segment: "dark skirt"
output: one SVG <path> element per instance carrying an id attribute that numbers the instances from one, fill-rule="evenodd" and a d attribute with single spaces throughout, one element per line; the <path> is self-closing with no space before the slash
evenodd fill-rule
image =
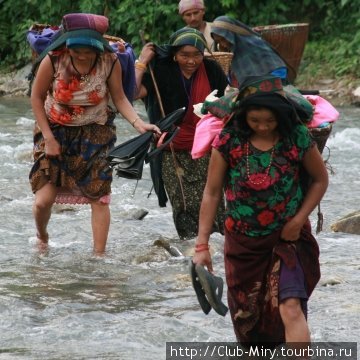
<path id="1" fill-rule="evenodd" d="M 310 223 L 302 228 L 300 239 L 295 242 L 285 242 L 280 240 L 280 231 L 270 235 L 261 237 L 248 237 L 244 235 L 231 234 L 225 230 L 225 269 L 228 288 L 228 303 L 237 340 L 245 346 L 255 344 L 273 347 L 285 341 L 285 331 L 279 310 L 279 303 L 289 297 L 300 298 L 306 316 L 306 302 L 320 278 L 319 249 L 316 240 L 311 234 Z"/>
<path id="2" fill-rule="evenodd" d="M 47 183 L 52 183 L 58 188 L 57 203 L 75 203 L 79 204 L 99 200 L 108 204 L 110 198 L 112 177 L 112 171 L 105 159 L 108 152 L 114 145 L 116 141 L 116 128 L 113 122 L 115 116 L 111 116 L 105 125 L 93 124 L 78 126 L 64 126 L 56 124 L 51 124 L 50 127 L 55 137 L 60 144 L 61 148 L 61 158 L 46 158 L 44 148 L 44 140 L 39 127 L 35 123 L 34 134 L 34 146 L 33 151 L 34 163 L 29 175 L 30 183 L 34 193 L 41 188 Z"/>
<path id="3" fill-rule="evenodd" d="M 173 217 L 174 223 L 178 234 L 181 239 L 190 239 L 196 236 L 198 232 L 198 228 L 200 207 L 206 182 L 209 162 L 209 155 L 203 157 L 199 159 L 193 160 L 189 151 L 176 151 L 176 162 L 180 169 L 176 171 L 173 155 L 170 151 L 164 151 L 162 162 L 162 176 L 165 188 L 172 207 Z M 223 234 L 224 214 L 224 200 L 222 199 L 218 209 L 212 232 L 219 232 Z M 180 170 L 184 197 L 183 197 L 179 179 L 176 172 Z"/>

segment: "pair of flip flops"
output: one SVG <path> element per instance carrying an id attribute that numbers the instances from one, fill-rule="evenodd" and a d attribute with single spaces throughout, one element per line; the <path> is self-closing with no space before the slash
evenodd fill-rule
<path id="1" fill-rule="evenodd" d="M 214 275 L 208 271 L 203 266 L 199 264 L 194 264 L 190 259 L 189 267 L 192 283 L 194 289 L 198 300 L 201 307 L 204 313 L 207 314 L 211 311 L 212 307 L 220 316 L 225 316 L 228 310 L 228 308 L 221 300 L 223 292 L 223 288 L 224 282 L 222 278 Z"/>

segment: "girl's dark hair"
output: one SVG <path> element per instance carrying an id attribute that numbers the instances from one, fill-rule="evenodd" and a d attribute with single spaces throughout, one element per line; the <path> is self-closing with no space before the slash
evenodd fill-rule
<path id="1" fill-rule="evenodd" d="M 294 108 L 292 104 L 286 101 L 282 101 L 280 98 L 280 102 L 275 101 L 264 104 L 256 104 L 254 103 L 243 106 L 241 106 L 235 111 L 233 119 L 233 125 L 236 129 L 238 133 L 239 137 L 245 140 L 249 138 L 253 132 L 253 131 L 249 126 L 246 120 L 247 112 L 253 110 L 258 110 L 265 109 L 269 110 L 273 112 L 276 118 L 277 122 L 277 129 L 280 135 L 284 140 L 289 139 L 292 143 L 292 132 L 296 125 L 300 123 L 300 121 Z"/>

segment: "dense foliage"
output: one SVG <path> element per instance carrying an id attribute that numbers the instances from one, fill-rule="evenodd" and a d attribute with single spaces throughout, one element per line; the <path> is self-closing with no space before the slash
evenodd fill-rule
<path id="1" fill-rule="evenodd" d="M 0 53 L 1 66 L 21 67 L 30 60 L 31 53 L 25 37 L 27 29 L 34 23 L 45 23 L 58 25 L 63 14 L 74 12 L 88 12 L 107 15 L 110 20 L 109 34 L 122 37 L 133 45 L 137 52 L 143 42 L 139 33 L 143 31 L 143 40 L 161 43 L 166 42 L 170 34 L 184 25 L 177 11 L 178 0 L 80 0 L 76 1 L 64 0 L 60 1 L 46 0 L 0 0 Z M 215 1 L 205 0 L 207 6 L 206 19 L 210 21 L 217 16 L 225 14 L 232 16 L 251 26 L 300 22 L 308 22 L 310 26 L 310 37 L 304 60 L 311 64 L 316 60 L 319 71 L 321 66 L 335 75 L 356 74 L 360 73 L 360 8 L 357 1 L 343 0 L 302 0 L 221 0 Z"/>

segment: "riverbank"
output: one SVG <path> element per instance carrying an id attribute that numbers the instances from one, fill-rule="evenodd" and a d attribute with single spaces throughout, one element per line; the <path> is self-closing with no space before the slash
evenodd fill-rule
<path id="1" fill-rule="evenodd" d="M 346 76 L 339 78 L 325 78 L 313 76 L 309 77 L 305 72 L 296 79 L 296 85 L 299 89 L 310 90 L 319 90 L 321 96 L 331 102 L 335 107 L 340 106 L 360 106 L 360 78 L 356 78 L 353 76 Z M 31 63 L 22 68 L 13 72 L 0 74 L 0 96 L 12 97 L 19 96 L 26 96 L 29 88 L 29 83 L 26 78 L 31 70 Z"/>
<path id="2" fill-rule="evenodd" d="M 356 78 L 353 76 L 345 76 L 337 78 L 310 77 L 305 74 L 300 75 L 296 81 L 296 85 L 299 89 L 310 90 L 319 90 L 321 96 L 330 102 L 336 107 L 341 106 L 360 106 L 360 78 Z"/>

